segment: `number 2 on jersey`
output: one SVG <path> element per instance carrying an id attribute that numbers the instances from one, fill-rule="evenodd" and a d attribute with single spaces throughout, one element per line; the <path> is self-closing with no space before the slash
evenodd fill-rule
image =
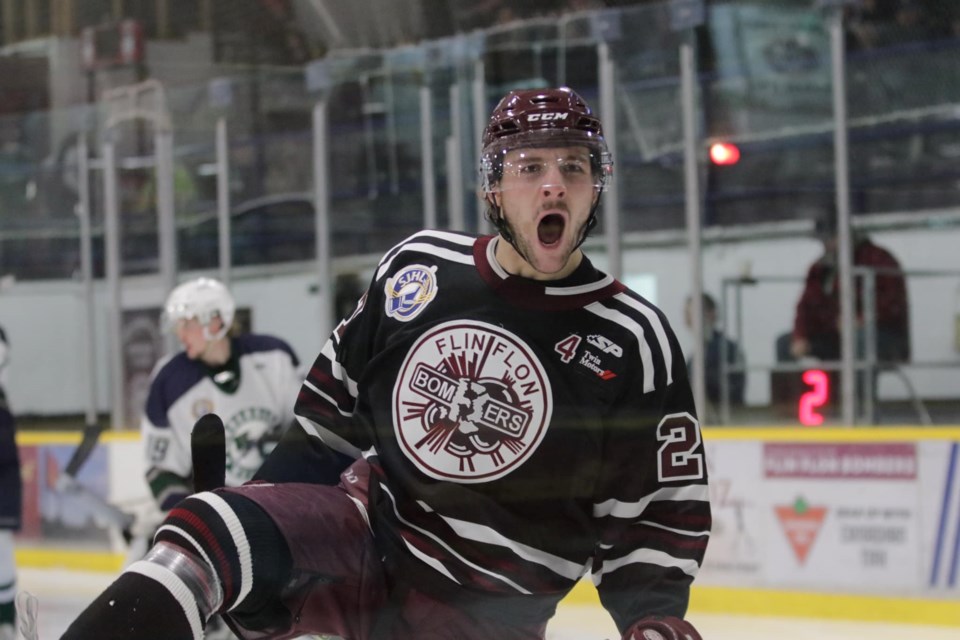
<path id="1" fill-rule="evenodd" d="M 658 480 L 663 481 L 691 480 L 702 478 L 704 473 L 703 454 L 696 452 L 701 443 L 701 436 L 697 421 L 688 413 L 669 414 L 662 419 L 657 428 L 657 440 L 663 443 L 658 451 Z"/>

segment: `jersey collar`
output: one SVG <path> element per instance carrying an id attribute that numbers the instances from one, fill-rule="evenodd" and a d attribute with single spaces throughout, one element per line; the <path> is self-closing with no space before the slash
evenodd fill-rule
<path id="1" fill-rule="evenodd" d="M 518 306 L 546 310 L 559 310 L 579 308 L 601 299 L 607 298 L 626 290 L 620 282 L 596 269 L 585 255 L 576 270 L 564 279 L 552 281 L 535 280 L 509 274 L 495 259 L 495 251 L 499 236 L 484 236 L 477 239 L 474 245 L 474 259 L 481 278 L 498 294 Z"/>

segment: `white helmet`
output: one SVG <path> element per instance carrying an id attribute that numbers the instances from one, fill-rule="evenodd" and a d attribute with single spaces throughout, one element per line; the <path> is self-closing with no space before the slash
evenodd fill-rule
<path id="1" fill-rule="evenodd" d="M 212 278 L 201 277 L 180 284 L 170 293 L 164 306 L 164 323 L 169 328 L 173 328 L 178 321 L 196 318 L 204 328 L 204 333 L 208 340 L 216 340 L 225 336 L 231 327 L 234 318 L 236 306 L 232 295 L 220 281 Z M 222 320 L 222 328 L 215 334 L 209 334 L 208 326 L 215 316 Z"/>

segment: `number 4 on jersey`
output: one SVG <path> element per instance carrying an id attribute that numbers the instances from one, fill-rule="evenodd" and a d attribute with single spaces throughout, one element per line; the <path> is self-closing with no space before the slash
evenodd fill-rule
<path id="1" fill-rule="evenodd" d="M 580 336 L 576 334 L 572 334 L 555 344 L 554 350 L 561 356 L 561 361 L 566 364 L 570 362 L 575 357 L 578 346 L 582 340 Z"/>

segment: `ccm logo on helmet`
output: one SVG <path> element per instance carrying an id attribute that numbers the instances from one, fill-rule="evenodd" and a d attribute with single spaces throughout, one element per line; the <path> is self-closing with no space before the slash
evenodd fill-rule
<path id="1" fill-rule="evenodd" d="M 554 112 L 552 113 L 536 113 L 528 115 L 528 121 L 551 121 L 564 120 L 568 117 L 569 113 L 565 112 Z"/>

